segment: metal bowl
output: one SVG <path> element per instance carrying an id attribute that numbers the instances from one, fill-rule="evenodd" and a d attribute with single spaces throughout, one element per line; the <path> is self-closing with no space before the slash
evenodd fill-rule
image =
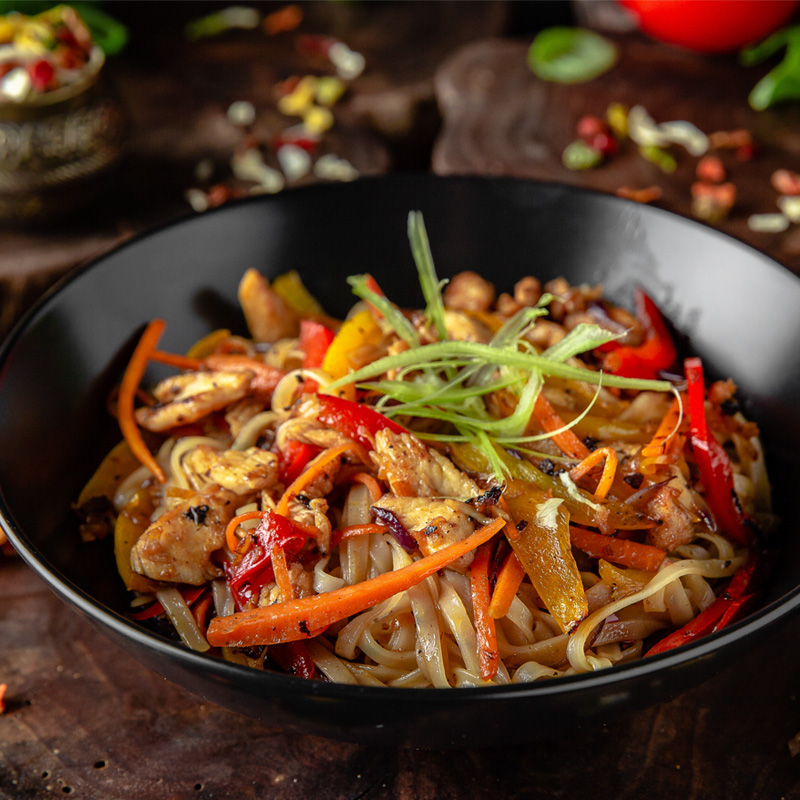
<path id="1" fill-rule="evenodd" d="M 246 268 L 256 266 L 272 276 L 295 268 L 332 314 L 343 314 L 353 301 L 344 281 L 347 274 L 370 271 L 390 297 L 413 306 L 421 303 L 405 234 L 408 210 L 422 209 L 441 276 L 471 268 L 487 276 L 503 291 L 524 274 L 605 284 L 610 297 L 625 303 L 634 284 L 643 285 L 705 361 L 708 373 L 734 376 L 763 432 L 780 511 L 788 508 L 800 439 L 800 349 L 800 280 L 757 251 L 701 225 L 666 212 L 575 188 L 511 180 L 410 175 L 299 189 L 237 203 L 175 224 L 132 242 L 70 276 L 46 296 L 13 333 L 0 352 L 0 523 L 23 558 L 58 595 L 140 662 L 209 700 L 288 729 L 369 744 L 441 748 L 503 745 L 550 737 L 663 701 L 733 665 L 743 652 L 800 606 L 800 547 L 794 531 L 781 531 L 772 545 L 781 553 L 760 608 L 725 631 L 664 654 L 595 673 L 528 684 L 461 690 L 421 690 L 342 686 L 252 670 L 188 650 L 133 623 L 120 612 L 127 606 L 108 543 L 82 544 L 69 508 L 87 477 L 119 434 L 105 412 L 106 395 L 118 380 L 144 322 L 158 316 L 169 321 L 162 347 L 180 353 L 214 326 L 245 330 L 236 302 L 236 284 Z"/>
<path id="2" fill-rule="evenodd" d="M 124 118 L 119 104 L 101 78 L 105 58 L 102 50 L 95 46 L 82 76 L 73 83 L 18 103 L 0 101 L 0 220 L 10 222 L 45 220 L 77 211 L 93 199 L 110 169 L 120 159 L 125 132 Z"/>

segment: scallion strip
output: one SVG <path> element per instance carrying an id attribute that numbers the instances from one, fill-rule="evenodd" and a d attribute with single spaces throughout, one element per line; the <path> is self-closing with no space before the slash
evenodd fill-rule
<path id="1" fill-rule="evenodd" d="M 422 361 L 441 369 L 453 366 L 454 362 L 468 363 L 474 360 L 498 366 L 507 366 L 529 371 L 538 371 L 543 374 L 595 384 L 602 382 L 604 386 L 643 391 L 672 391 L 669 381 L 628 378 L 594 371 L 551 360 L 542 356 L 475 342 L 445 341 L 422 346 L 416 349 L 384 357 L 329 384 L 327 389 L 334 390 L 345 384 L 364 381 L 395 369 L 417 365 Z"/>

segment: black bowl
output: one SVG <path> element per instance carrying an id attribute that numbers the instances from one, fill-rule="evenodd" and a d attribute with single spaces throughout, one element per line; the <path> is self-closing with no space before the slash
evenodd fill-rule
<path id="1" fill-rule="evenodd" d="M 15 330 L 0 354 L 0 522 L 19 553 L 57 594 L 143 664 L 211 701 L 288 729 L 363 743 L 439 748 L 496 745 L 558 735 L 585 723 L 605 721 L 617 713 L 665 701 L 734 663 L 745 648 L 800 606 L 800 555 L 796 536 L 777 536 L 781 557 L 760 610 L 727 630 L 672 652 L 601 672 L 526 685 L 458 690 L 383 689 L 335 685 L 251 670 L 189 651 L 123 617 L 125 598 L 107 545 L 81 543 L 69 508 L 95 465 L 119 436 L 104 404 L 145 322 L 160 316 L 169 322 L 161 347 L 180 353 L 215 326 L 245 330 L 235 299 L 238 279 L 251 266 L 273 276 L 295 268 L 331 314 L 343 315 L 353 301 L 344 279 L 349 274 L 371 271 L 391 298 L 410 306 L 421 303 L 405 229 L 409 209 L 423 212 L 440 276 L 473 268 L 507 291 L 524 274 L 605 284 L 610 297 L 625 303 L 635 283 L 649 291 L 695 353 L 702 355 L 710 373 L 734 376 L 762 429 L 778 500 L 791 497 L 788 485 L 800 446 L 800 314 L 800 280 L 759 252 L 703 226 L 659 210 L 568 187 L 502 179 L 454 178 L 414 175 L 303 189 L 237 203 L 181 222 L 134 241 L 72 275 L 49 293 Z"/>

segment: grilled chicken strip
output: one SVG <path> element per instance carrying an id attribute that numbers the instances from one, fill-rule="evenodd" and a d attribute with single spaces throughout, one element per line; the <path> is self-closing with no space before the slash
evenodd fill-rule
<path id="1" fill-rule="evenodd" d="M 209 445 L 200 445 L 183 457 L 183 466 L 187 477 L 194 490 L 207 491 L 212 485 L 218 485 L 238 495 L 251 494 L 274 486 L 278 479 L 278 455 L 254 446 L 242 451 L 234 450 L 219 451 Z"/>
<path id="2" fill-rule="evenodd" d="M 216 371 L 212 372 L 186 373 L 173 376 L 160 382 L 153 393 L 159 404 L 155 406 L 138 408 L 136 412 L 136 419 L 139 424 L 151 431 L 161 432 L 176 426 L 196 422 L 211 413 L 222 409 L 244 397 L 247 393 L 253 374 L 248 371 Z"/>
<path id="3" fill-rule="evenodd" d="M 131 566 L 134 571 L 154 580 L 200 585 L 221 575 L 223 571 L 211 562 L 211 555 L 223 546 L 226 525 L 234 515 L 236 504 L 233 494 L 224 489 L 211 494 L 198 494 L 178 504 L 162 515 L 145 530 L 131 550 Z"/>
<path id="4" fill-rule="evenodd" d="M 446 497 L 466 499 L 479 495 L 481 491 L 475 482 L 457 468 L 448 458 L 437 451 L 427 447 L 411 434 L 403 433 L 397 434 L 387 429 L 379 430 L 375 437 L 375 448 L 371 456 L 379 471 L 379 476 L 388 482 L 394 494 L 403 497 Z"/>
<path id="5" fill-rule="evenodd" d="M 249 329 L 255 341 L 272 343 L 284 338 L 294 337 L 298 334 L 299 322 L 296 314 L 291 308 L 270 286 L 266 278 L 254 269 L 249 269 L 244 275 L 238 287 L 238 297 Z"/>

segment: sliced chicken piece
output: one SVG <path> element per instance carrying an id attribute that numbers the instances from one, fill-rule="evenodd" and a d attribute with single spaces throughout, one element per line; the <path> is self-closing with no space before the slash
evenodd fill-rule
<path id="1" fill-rule="evenodd" d="M 474 271 L 464 271 L 454 276 L 444 290 L 443 297 L 447 309 L 457 309 L 471 311 L 488 311 L 495 299 L 495 287 Z"/>
<path id="2" fill-rule="evenodd" d="M 648 543 L 669 551 L 682 545 L 690 543 L 694 537 L 693 521 L 692 516 L 678 499 L 680 493 L 678 489 L 665 485 L 658 489 L 643 510 L 650 517 L 658 521 L 656 526 L 648 530 L 647 537 Z"/>
<path id="3" fill-rule="evenodd" d="M 139 424 L 151 431 L 160 432 L 181 425 L 195 422 L 241 399 L 247 394 L 253 374 L 248 371 L 216 371 L 179 374 L 161 381 L 153 392 L 158 402 L 156 406 L 139 408 L 136 412 L 136 418 Z"/>
<path id="4" fill-rule="evenodd" d="M 297 337 L 299 329 L 299 321 L 296 313 L 270 286 L 268 281 L 256 269 L 249 269 L 245 273 L 238 287 L 238 297 L 249 329 L 255 341 L 272 343 L 284 338 Z"/>
<path id="5" fill-rule="evenodd" d="M 212 494 L 198 494 L 178 504 L 162 515 L 145 530 L 131 550 L 131 567 L 135 572 L 155 580 L 200 585 L 222 574 L 222 570 L 211 561 L 211 555 L 223 546 L 226 526 L 235 513 L 236 504 L 233 493 L 222 490 Z"/>
<path id="6" fill-rule="evenodd" d="M 444 314 L 447 333 L 452 340 L 482 343 L 488 343 L 492 337 L 492 333 L 487 326 L 463 311 L 447 309 Z"/>
<path id="7" fill-rule="evenodd" d="M 281 424 L 276 433 L 276 445 L 282 449 L 287 441 L 291 440 L 306 444 L 314 445 L 326 449 L 333 448 L 353 441 L 341 433 L 328 427 L 312 418 L 302 417 L 292 417 Z"/>
<path id="8" fill-rule="evenodd" d="M 380 477 L 389 483 L 393 494 L 403 497 L 448 497 L 465 499 L 477 496 L 482 492 L 475 482 L 457 468 L 448 458 L 437 451 L 427 447 L 413 435 L 405 433 L 397 434 L 385 428 L 376 434 L 374 451 L 370 454 L 379 471 Z"/>
<path id="9" fill-rule="evenodd" d="M 428 555 L 466 538 L 474 532 L 475 526 L 471 518 L 461 511 L 455 510 L 444 501 L 425 497 L 397 497 L 386 493 L 374 505 L 392 512 L 415 539 L 424 555 Z M 471 563 L 473 554 L 471 553 L 453 563 L 450 568 L 462 571 Z"/>
<path id="10" fill-rule="evenodd" d="M 212 485 L 217 485 L 238 495 L 252 494 L 274 486 L 278 479 L 278 455 L 254 446 L 242 451 L 229 450 L 219 451 L 209 445 L 201 444 L 185 456 L 182 463 L 187 477 L 192 487 L 198 491 L 208 490 Z"/>

